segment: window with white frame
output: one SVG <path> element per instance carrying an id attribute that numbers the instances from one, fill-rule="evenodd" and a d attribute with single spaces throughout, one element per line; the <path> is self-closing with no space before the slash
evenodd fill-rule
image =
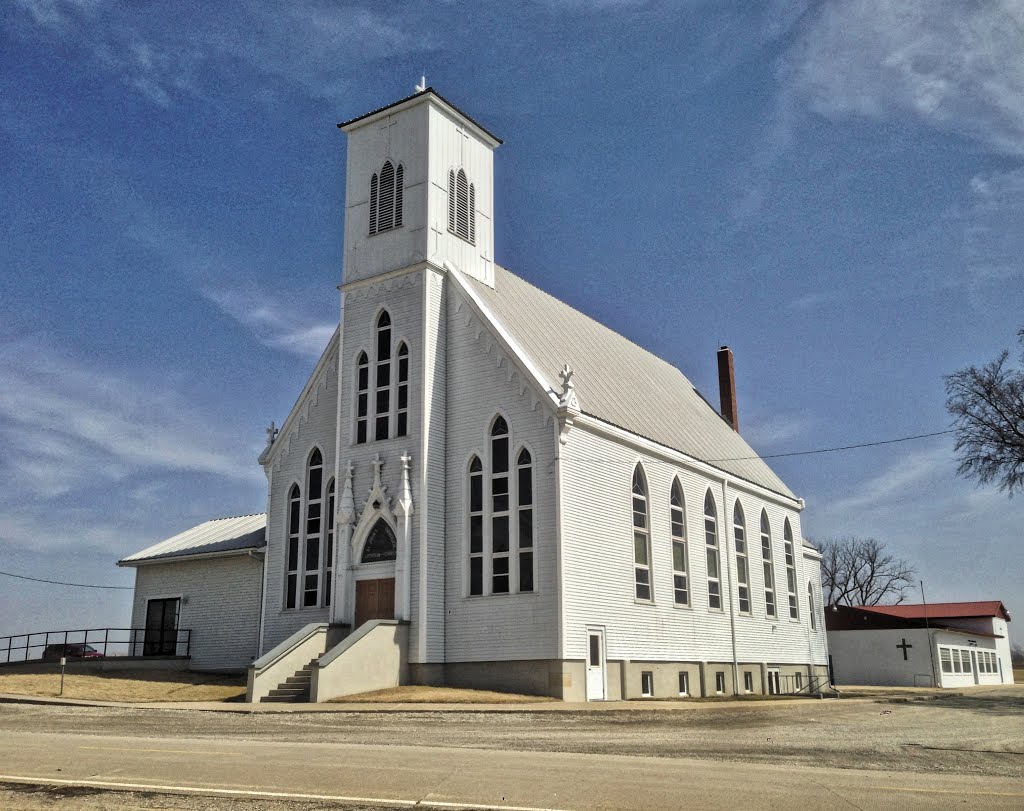
<path id="1" fill-rule="evenodd" d="M 301 536 L 301 491 L 298 484 L 293 484 L 289 492 L 288 501 L 288 536 L 285 560 L 285 608 L 297 608 L 298 592 L 299 563 Z"/>
<path id="2" fill-rule="evenodd" d="M 356 365 L 356 443 L 361 444 L 367 442 L 368 438 L 369 408 L 369 366 L 368 355 L 364 352 L 360 352 L 357 358 Z"/>
<path id="3" fill-rule="evenodd" d="M 764 579 L 766 616 L 770 618 L 777 618 L 777 609 L 775 591 L 773 560 L 770 526 L 767 512 L 763 508 L 760 519 L 760 532 Z"/>
<path id="4" fill-rule="evenodd" d="M 717 671 L 715 675 L 715 690 L 717 694 L 723 694 L 725 691 L 725 671 Z"/>
<path id="5" fill-rule="evenodd" d="M 722 606 L 718 541 L 717 528 L 717 511 L 716 504 L 710 489 L 707 490 L 704 502 L 704 518 L 708 595 L 708 604 L 710 609 L 721 610 Z"/>
<path id="6" fill-rule="evenodd" d="M 813 584 L 809 581 L 807 585 L 807 591 L 808 607 L 810 626 L 812 631 L 816 630 L 816 615 L 814 599 Z"/>
<path id="7" fill-rule="evenodd" d="M 482 462 L 474 455 L 469 464 L 469 595 L 474 596 L 483 594 L 484 518 L 484 478 Z"/>
<path id="8" fill-rule="evenodd" d="M 795 685 L 797 690 L 802 689 L 803 685 L 803 674 L 799 671 L 795 673 Z"/>
<path id="9" fill-rule="evenodd" d="M 475 184 L 468 182 L 466 172 L 461 168 L 457 172 L 450 169 L 449 176 L 448 203 L 448 231 L 475 245 Z"/>
<path id="10" fill-rule="evenodd" d="M 752 693 L 754 689 L 753 674 L 751 671 L 744 671 L 744 689 L 746 693 Z"/>
<path id="11" fill-rule="evenodd" d="M 689 696 L 689 673 L 686 671 L 679 671 L 678 675 L 679 689 L 679 696 Z"/>
<path id="12" fill-rule="evenodd" d="M 939 649 L 942 673 L 950 674 L 953 672 L 952 657 L 951 649 L 947 647 L 940 647 Z"/>
<path id="13" fill-rule="evenodd" d="M 510 428 L 504 417 L 498 416 L 492 421 L 489 436 L 488 470 L 476 455 L 471 458 L 468 471 L 468 596 L 520 592 L 535 591 L 535 516 L 533 459 L 528 449 L 520 447 L 514 456 L 510 452 L 511 447 Z"/>
<path id="14" fill-rule="evenodd" d="M 685 505 L 682 489 L 680 482 L 677 478 L 673 483 L 670 500 L 670 519 L 672 543 L 673 565 L 674 599 L 675 605 L 689 605 L 690 601 L 688 574 L 688 553 L 686 536 Z"/>
<path id="15" fill-rule="evenodd" d="M 785 560 L 786 566 L 788 595 L 790 615 L 792 619 L 799 619 L 797 592 L 797 579 L 793 535 L 788 517 L 784 523 L 783 535 Z"/>
<path id="16" fill-rule="evenodd" d="M 409 350 L 405 343 L 401 341 L 396 352 L 398 368 L 397 381 L 396 427 L 395 435 L 399 437 L 407 436 L 408 430 L 409 386 L 408 382 L 409 376 Z"/>
<path id="17" fill-rule="evenodd" d="M 402 226 L 403 215 L 404 169 L 401 163 L 396 167 L 390 160 L 386 160 L 379 173 L 374 173 L 371 178 L 370 193 L 369 232 L 370 236 Z"/>
<path id="18" fill-rule="evenodd" d="M 654 694 L 653 675 L 653 671 L 642 671 L 641 676 L 641 693 L 642 697 L 652 697 Z"/>
<path id="19" fill-rule="evenodd" d="M 304 540 L 303 591 L 302 607 L 315 607 L 319 605 L 322 560 L 321 533 L 323 525 L 322 514 L 323 458 L 319 449 L 315 448 L 311 454 L 307 466 L 306 489 L 306 516 Z"/>
<path id="20" fill-rule="evenodd" d="M 632 506 L 633 528 L 634 569 L 635 599 L 651 600 L 650 541 L 647 482 L 641 466 L 638 464 L 634 470 L 632 481 Z"/>
<path id="21" fill-rule="evenodd" d="M 739 612 L 743 614 L 751 614 L 748 562 L 744 512 L 738 498 L 734 506 L 733 522 L 737 575 L 738 599 Z"/>
<path id="22" fill-rule="evenodd" d="M 326 519 L 327 527 L 325 551 L 325 574 L 323 587 L 324 595 L 324 606 L 330 606 L 331 600 L 333 573 L 334 541 L 335 535 L 335 480 L 331 478 L 327 487 L 327 510 Z"/>
<path id="23" fill-rule="evenodd" d="M 380 314 L 377 322 L 376 337 L 375 380 L 375 423 L 374 436 L 375 440 L 388 440 L 389 434 L 391 403 L 391 318 L 386 310 Z"/>

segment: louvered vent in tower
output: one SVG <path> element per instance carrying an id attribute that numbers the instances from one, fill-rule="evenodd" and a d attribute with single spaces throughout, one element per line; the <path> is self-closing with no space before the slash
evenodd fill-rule
<path id="1" fill-rule="evenodd" d="M 402 226 L 403 218 L 403 192 L 404 170 L 400 163 L 396 169 L 390 161 L 386 161 L 379 174 L 374 174 L 371 179 L 370 195 L 369 234 L 372 235 Z"/>
<path id="2" fill-rule="evenodd" d="M 454 170 L 450 170 L 449 174 L 448 191 L 448 228 L 449 232 L 455 233 L 456 227 L 456 183 Z"/>

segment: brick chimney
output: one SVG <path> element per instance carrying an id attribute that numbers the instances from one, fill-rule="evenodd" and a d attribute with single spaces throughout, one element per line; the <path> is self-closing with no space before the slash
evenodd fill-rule
<path id="1" fill-rule="evenodd" d="M 734 429 L 738 431 L 738 411 L 736 394 L 733 355 L 732 350 L 727 346 L 722 346 L 717 355 L 721 410 L 722 415 Z"/>

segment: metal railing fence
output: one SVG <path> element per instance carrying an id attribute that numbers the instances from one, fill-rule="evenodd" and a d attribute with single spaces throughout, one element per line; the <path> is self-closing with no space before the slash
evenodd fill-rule
<path id="1" fill-rule="evenodd" d="M 37 632 L 0 637 L 0 664 L 40 661 L 58 661 L 62 656 L 74 660 L 104 657 L 143 656 L 190 656 L 191 629 L 135 628 L 94 628 Z M 90 651 L 80 646 L 89 646 Z"/>

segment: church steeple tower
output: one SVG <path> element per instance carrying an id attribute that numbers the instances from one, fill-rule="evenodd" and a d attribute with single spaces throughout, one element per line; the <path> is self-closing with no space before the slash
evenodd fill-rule
<path id="1" fill-rule="evenodd" d="M 429 87 L 401 101 L 338 125 L 348 136 L 345 213 L 344 280 L 346 284 L 426 262 L 440 268 L 448 261 L 465 274 L 493 286 L 493 152 L 502 142 Z"/>

